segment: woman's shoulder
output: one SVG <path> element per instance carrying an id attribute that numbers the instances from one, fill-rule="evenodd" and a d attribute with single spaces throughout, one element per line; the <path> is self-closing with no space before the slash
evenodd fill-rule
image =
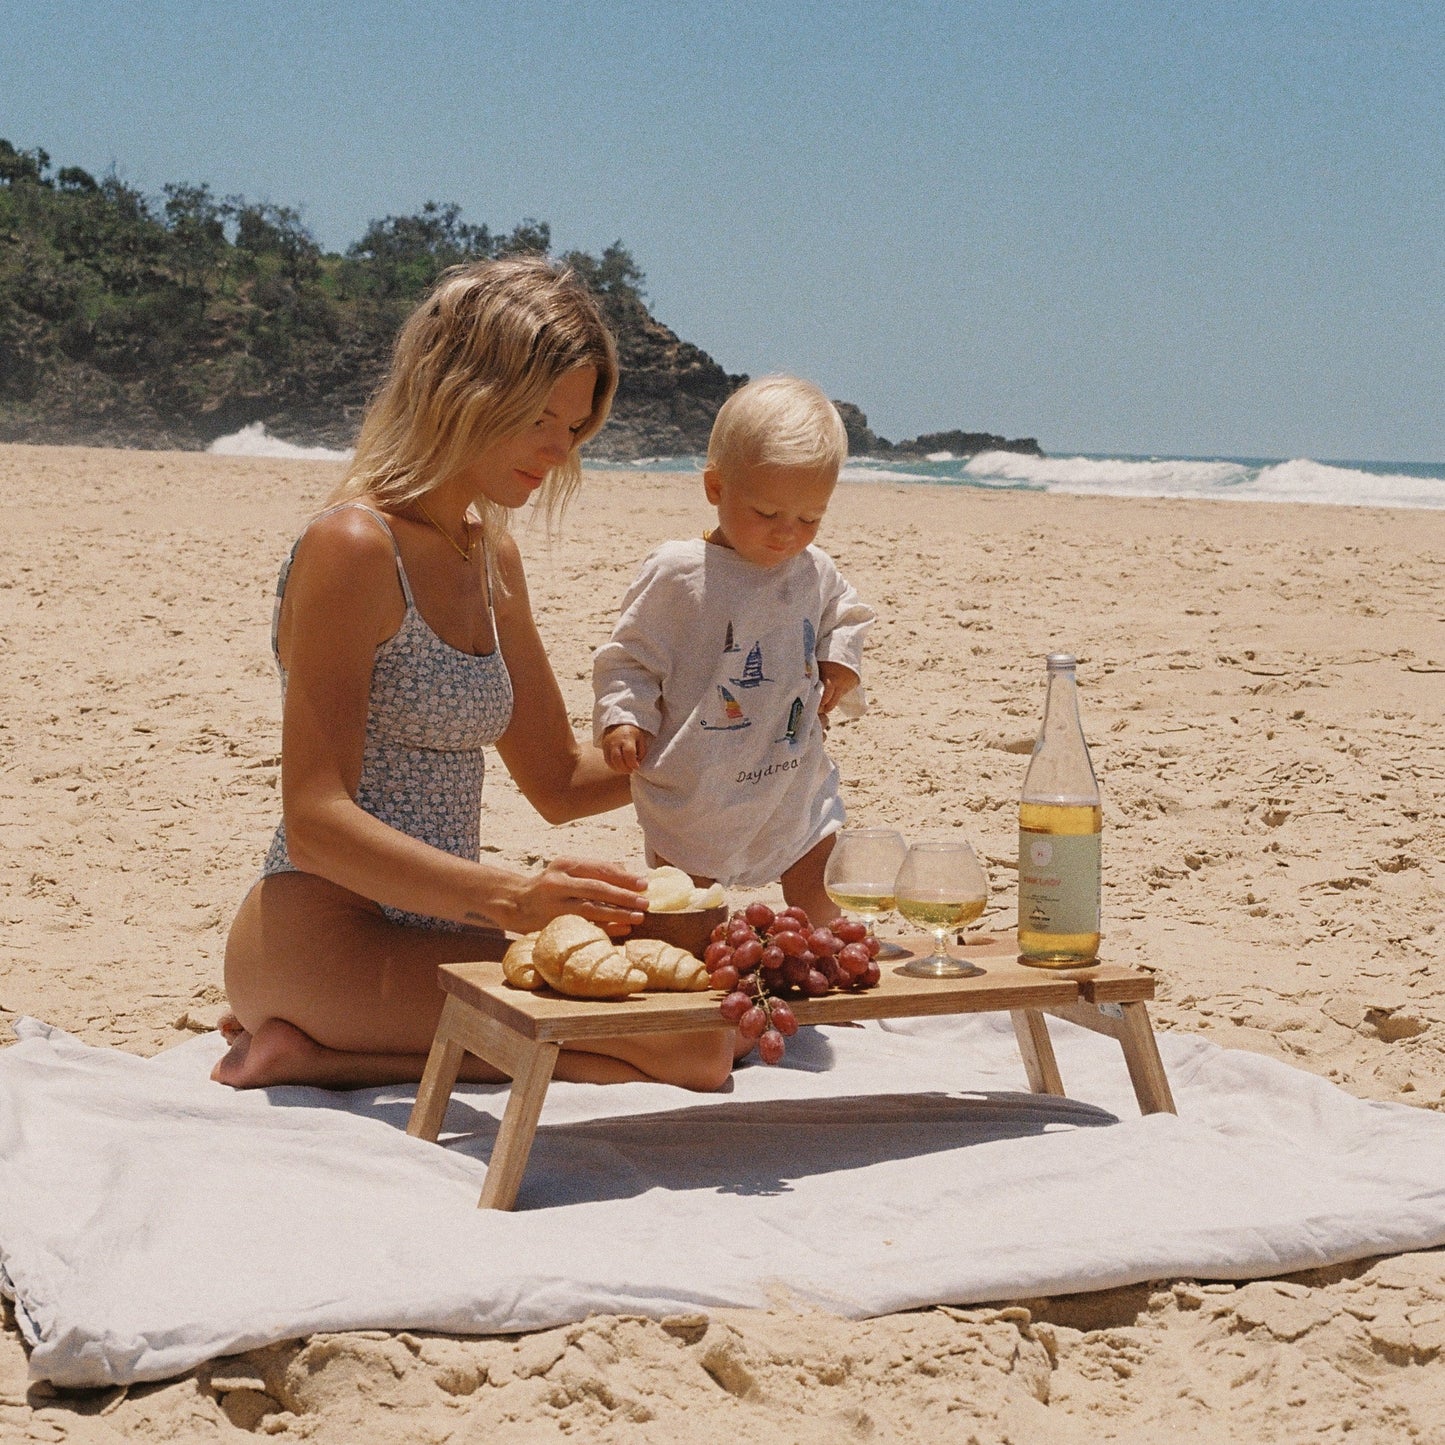
<path id="1" fill-rule="evenodd" d="M 289 648 L 297 628 L 314 635 L 318 630 L 333 640 L 344 634 L 362 637 L 373 647 L 392 635 L 403 620 L 407 589 L 390 531 L 378 517 L 363 507 L 345 506 L 328 510 L 312 519 L 300 535 L 282 572 L 278 588 L 273 638 L 284 667 L 290 667 Z"/>
<path id="2" fill-rule="evenodd" d="M 499 527 L 488 536 L 486 543 L 488 557 L 491 565 L 508 569 L 521 570 L 523 565 L 520 547 L 511 532 Z"/>
<path id="3" fill-rule="evenodd" d="M 311 518 L 301 533 L 301 540 L 314 537 L 337 543 L 364 547 L 369 550 L 378 546 L 389 552 L 394 551 L 394 536 L 390 520 L 381 508 L 369 501 L 358 500 L 338 503 L 328 507 Z"/>
<path id="4" fill-rule="evenodd" d="M 293 549 L 292 564 L 304 573 L 328 573 L 336 583 L 343 585 L 359 583 L 364 586 L 384 576 L 394 575 L 399 554 L 388 523 L 380 511 L 366 504 L 342 504 L 327 510 L 312 519 L 303 530 Z"/>
<path id="5" fill-rule="evenodd" d="M 509 531 L 499 529 L 488 536 L 485 544 L 488 573 L 494 592 L 494 604 L 515 597 L 525 598 L 527 589 L 523 559 L 519 546 Z"/>

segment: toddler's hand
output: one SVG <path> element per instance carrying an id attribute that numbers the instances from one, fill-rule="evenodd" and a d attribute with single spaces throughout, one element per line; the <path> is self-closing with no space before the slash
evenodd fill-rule
<path id="1" fill-rule="evenodd" d="M 604 733 L 600 744 L 606 763 L 611 770 L 624 774 L 634 773 L 646 757 L 651 735 L 634 725 L 620 724 L 607 729 Z"/>
<path id="2" fill-rule="evenodd" d="M 818 667 L 823 690 L 819 705 L 819 715 L 825 719 L 843 696 L 857 687 L 860 681 L 858 674 L 843 664 L 819 660 Z"/>

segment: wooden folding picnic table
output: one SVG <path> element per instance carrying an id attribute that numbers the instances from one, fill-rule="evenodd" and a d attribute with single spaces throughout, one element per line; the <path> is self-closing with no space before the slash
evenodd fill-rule
<path id="1" fill-rule="evenodd" d="M 558 1052 L 575 1041 L 718 1026 L 718 995 L 714 992 L 637 994 L 618 1001 L 578 1000 L 548 990 L 529 992 L 506 985 L 495 962 L 441 965 L 438 980 L 447 997 L 406 1132 L 435 1142 L 465 1053 L 474 1054 L 513 1080 L 478 1206 L 509 1210 L 516 1199 Z M 1105 963 L 1063 971 L 1020 965 L 1009 940 L 989 937 L 966 943 L 956 951 L 983 971 L 964 978 L 927 979 L 898 974 L 896 963 L 884 963 L 881 982 L 873 989 L 789 1001 L 800 1025 L 849 1023 L 868 1019 L 1009 1011 L 1031 1091 L 1063 1097 L 1065 1093 L 1044 1016 L 1052 1014 L 1118 1040 L 1142 1114 L 1176 1111 L 1146 1009 L 1155 984 L 1148 973 Z M 902 940 L 909 949 L 927 953 L 932 940 Z"/>

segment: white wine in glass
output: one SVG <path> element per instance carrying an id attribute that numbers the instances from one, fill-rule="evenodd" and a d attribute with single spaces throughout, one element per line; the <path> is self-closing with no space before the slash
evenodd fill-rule
<path id="1" fill-rule="evenodd" d="M 873 937 L 875 921 L 895 908 L 895 877 L 907 853 L 907 845 L 899 832 L 885 828 L 847 828 L 838 833 L 825 869 L 824 886 L 828 896 L 841 910 L 861 917 Z M 879 940 L 878 958 L 902 957 L 906 951 L 893 944 Z"/>
<path id="2" fill-rule="evenodd" d="M 962 977 L 982 972 L 974 965 L 948 955 L 946 935 L 980 918 L 988 903 L 988 880 L 972 848 L 964 841 L 915 843 L 908 853 L 896 879 L 896 908 L 903 918 L 932 930 L 935 950 L 929 956 L 910 960 L 898 972 L 921 977 Z"/>

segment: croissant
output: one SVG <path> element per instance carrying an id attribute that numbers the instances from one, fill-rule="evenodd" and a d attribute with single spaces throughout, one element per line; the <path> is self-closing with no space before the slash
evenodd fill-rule
<path id="1" fill-rule="evenodd" d="M 562 993 L 581 998 L 618 998 L 645 989 L 648 979 L 646 972 L 633 964 L 624 951 L 616 947 L 601 928 L 576 915 L 560 915 L 540 931 L 533 946 L 532 960 L 537 972 L 547 984 Z"/>
<path id="2" fill-rule="evenodd" d="M 520 937 L 511 943 L 502 959 L 503 974 L 507 982 L 515 987 L 528 990 L 537 990 L 544 984 L 537 972 L 533 955 L 537 934 L 533 933 Z"/>
<path id="3" fill-rule="evenodd" d="M 635 938 L 626 940 L 625 951 L 631 961 L 646 972 L 650 989 L 675 991 L 695 991 L 710 987 L 710 978 L 703 962 L 687 951 L 658 939 Z"/>

